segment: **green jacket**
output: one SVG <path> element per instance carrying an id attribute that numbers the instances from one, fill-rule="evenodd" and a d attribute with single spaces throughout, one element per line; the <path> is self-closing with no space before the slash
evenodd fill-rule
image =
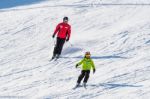
<path id="1" fill-rule="evenodd" d="M 77 64 L 78 66 L 82 64 L 82 70 L 91 70 L 91 66 L 93 70 L 94 68 L 95 70 L 95 66 L 93 61 L 94 60 L 85 58 L 83 59 L 78 63 Z"/>

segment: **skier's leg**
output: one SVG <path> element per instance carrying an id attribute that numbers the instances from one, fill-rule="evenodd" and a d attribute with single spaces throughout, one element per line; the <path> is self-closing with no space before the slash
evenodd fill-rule
<path id="1" fill-rule="evenodd" d="M 60 38 L 57 37 L 57 41 L 55 47 L 54 46 L 53 56 L 57 56 L 55 55 L 58 54 L 60 43 Z"/>
<path id="2" fill-rule="evenodd" d="M 91 70 L 86 70 L 85 75 L 84 81 L 82 82 L 87 83 L 88 79 L 89 79 L 90 71 Z"/>
<path id="3" fill-rule="evenodd" d="M 86 89 L 86 84 L 89 78 L 90 70 L 87 70 L 85 73 L 85 77 L 83 83 L 83 85 Z"/>
<path id="4" fill-rule="evenodd" d="M 85 75 L 85 71 L 83 70 L 82 69 L 80 76 L 78 78 L 77 82 L 79 85 L 82 79 L 83 79 Z"/>
<path id="5" fill-rule="evenodd" d="M 52 59 L 53 59 L 57 56 L 56 55 L 57 50 L 56 52 L 57 48 L 57 43 L 54 48 L 53 53 Z"/>
<path id="6" fill-rule="evenodd" d="M 59 48 L 58 52 L 59 56 L 61 54 L 65 41 L 65 39 L 61 39 L 59 45 L 59 46 L 58 50 Z"/>

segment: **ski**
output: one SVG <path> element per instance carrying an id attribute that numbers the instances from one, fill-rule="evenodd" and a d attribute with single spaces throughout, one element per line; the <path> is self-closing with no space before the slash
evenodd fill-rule
<path id="1" fill-rule="evenodd" d="M 84 89 L 87 89 L 87 87 L 82 85 L 77 85 L 79 86 L 75 85 L 77 86 L 73 87 L 73 91 L 74 90 L 78 88 L 84 87 Z"/>
<path id="2" fill-rule="evenodd" d="M 74 89 L 74 90 L 82 86 L 76 86 L 72 88 Z"/>
<path id="3" fill-rule="evenodd" d="M 57 61 L 58 59 L 59 58 L 55 58 L 54 61 Z"/>
<path id="4" fill-rule="evenodd" d="M 77 85 L 74 87 L 73 88 L 74 90 L 81 87 L 84 87 L 84 89 L 87 89 L 87 85 L 85 84 L 81 85 Z"/>
<path id="5" fill-rule="evenodd" d="M 52 58 L 48 61 L 50 62 L 54 60 L 54 58 Z"/>
<path id="6" fill-rule="evenodd" d="M 56 61 L 61 57 L 52 57 L 49 61 L 51 62 L 52 61 Z"/>
<path id="7" fill-rule="evenodd" d="M 86 86 L 87 86 L 85 82 L 83 85 L 83 86 L 86 90 L 87 89 Z"/>
<path id="8" fill-rule="evenodd" d="M 88 87 L 84 86 L 85 89 L 88 89 L 86 88 Z"/>
<path id="9" fill-rule="evenodd" d="M 51 62 L 53 59 L 48 60 Z"/>

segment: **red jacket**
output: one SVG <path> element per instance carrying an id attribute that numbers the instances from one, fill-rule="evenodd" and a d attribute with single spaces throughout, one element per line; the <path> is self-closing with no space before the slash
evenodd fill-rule
<path id="1" fill-rule="evenodd" d="M 66 38 L 70 39 L 71 30 L 71 26 L 67 23 L 62 23 L 64 22 L 60 23 L 56 26 L 56 28 L 54 32 L 55 36 L 57 33 L 57 37 L 62 38 L 66 39 L 64 38 L 68 37 Z"/>

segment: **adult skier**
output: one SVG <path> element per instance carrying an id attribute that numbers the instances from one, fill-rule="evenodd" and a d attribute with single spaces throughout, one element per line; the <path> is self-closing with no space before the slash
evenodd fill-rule
<path id="1" fill-rule="evenodd" d="M 63 47 L 63 46 L 65 42 L 65 41 L 69 41 L 71 33 L 71 27 L 68 23 L 68 17 L 64 17 L 63 20 L 63 22 L 62 22 L 57 25 L 55 30 L 52 36 L 54 39 L 56 34 L 57 34 L 57 39 L 56 44 L 54 48 L 52 59 L 56 58 L 54 57 L 58 58 L 59 58 L 59 57 L 61 54 Z"/>
<path id="2" fill-rule="evenodd" d="M 91 67 L 93 69 L 93 73 L 95 73 L 96 70 L 95 67 L 93 60 L 92 61 L 90 52 L 86 52 L 85 55 L 85 56 L 80 62 L 76 64 L 76 68 L 80 65 L 82 65 L 82 69 L 81 73 L 78 78 L 76 87 L 78 87 L 79 86 L 82 79 L 84 78 L 83 85 L 86 89 L 86 84 L 89 78 Z"/>

